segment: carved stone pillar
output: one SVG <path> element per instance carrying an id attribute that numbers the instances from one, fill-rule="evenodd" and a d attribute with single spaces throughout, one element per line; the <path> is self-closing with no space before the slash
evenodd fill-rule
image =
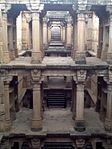
<path id="1" fill-rule="evenodd" d="M 6 30 L 8 30 L 7 25 L 8 21 L 7 23 L 8 19 L 7 21 L 7 13 L 3 13 L 2 17 L 3 19 L 3 35 L 2 33 L 3 37 L 3 48 L 4 56 L 3 54 L 4 59 L 3 57 L 4 61 L 3 59 L 4 63 L 9 63 L 10 59 L 9 57 L 8 44 L 8 34 L 7 36 L 8 31 Z"/>
<path id="2" fill-rule="evenodd" d="M 69 15 L 67 22 L 67 34 L 66 39 L 67 37 L 66 42 L 66 46 L 67 48 L 71 48 L 72 46 L 72 29 L 73 31 L 72 23 L 72 19 Z"/>
<path id="3" fill-rule="evenodd" d="M 48 27 L 48 41 L 49 45 L 51 41 L 51 29 L 49 25 Z"/>
<path id="4" fill-rule="evenodd" d="M 41 63 L 42 59 L 41 46 L 40 35 L 41 37 L 40 23 L 40 16 L 39 12 L 33 12 L 32 15 L 32 36 L 33 44 L 32 59 L 32 63 Z"/>
<path id="5" fill-rule="evenodd" d="M 75 60 L 77 64 L 78 63 L 85 64 L 86 63 L 85 58 L 85 14 L 81 12 L 82 13 L 78 13 L 77 16 L 77 48 Z"/>
<path id="6" fill-rule="evenodd" d="M 48 43 L 48 32 L 47 23 L 47 19 L 45 17 L 43 20 L 43 43 L 44 49 L 47 49 Z"/>
<path id="7" fill-rule="evenodd" d="M 9 91 L 9 85 L 10 81 L 9 80 L 5 80 L 4 83 L 4 99 L 5 113 L 5 129 L 8 130 L 10 129 L 11 125 L 11 121 L 10 108 L 10 104 Z"/>
<path id="8" fill-rule="evenodd" d="M 107 12 L 108 10 L 110 15 L 109 18 L 109 45 L 107 55 L 107 61 L 108 63 L 112 63 L 112 7 L 111 6 L 107 6 Z"/>
<path id="9" fill-rule="evenodd" d="M 62 29 L 62 41 L 65 45 L 65 26 L 63 26 Z"/>
<path id="10" fill-rule="evenodd" d="M 3 25 L 2 12 L 0 8 L 0 10 L 0 63 L 3 63 Z"/>
<path id="11" fill-rule="evenodd" d="M 84 131 L 85 129 L 84 113 L 84 83 L 86 76 L 86 71 L 80 70 L 82 71 L 77 71 L 77 78 L 76 93 L 76 110 L 75 125 L 75 129 L 78 131 Z"/>
<path id="12" fill-rule="evenodd" d="M 76 87 L 75 80 L 73 80 L 72 85 L 72 108 L 73 114 L 73 118 L 75 121 L 76 113 Z"/>
<path id="13" fill-rule="evenodd" d="M 107 58 L 108 44 L 108 39 L 109 41 L 108 36 L 108 29 L 105 25 L 103 28 L 103 47 L 101 57 L 102 60 L 106 60 Z"/>
<path id="14" fill-rule="evenodd" d="M 22 50 L 26 50 L 29 49 L 29 23 L 28 16 L 27 12 L 22 12 Z"/>
<path id="15" fill-rule="evenodd" d="M 40 71 L 34 70 L 33 72 L 32 70 L 33 85 L 33 112 L 32 121 L 32 125 L 31 127 L 32 131 L 38 131 L 42 129 L 42 120 L 41 109 L 42 109 L 41 105 L 42 107 L 41 102 L 41 93 L 40 78 Z"/>
<path id="16" fill-rule="evenodd" d="M 72 54 L 73 61 L 74 59 L 75 61 L 75 57 L 77 48 L 77 26 L 76 17 L 74 18 L 73 29 L 73 50 L 71 54 Z"/>
<path id="17" fill-rule="evenodd" d="M 108 131 L 112 131 L 112 83 L 110 84 L 108 84 L 107 89 L 107 110 L 105 124 L 105 129 Z"/>

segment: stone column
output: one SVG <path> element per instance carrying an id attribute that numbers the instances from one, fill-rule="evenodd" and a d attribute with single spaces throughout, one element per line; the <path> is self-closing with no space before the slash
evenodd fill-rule
<path id="1" fill-rule="evenodd" d="M 77 90 L 76 88 L 76 110 L 75 125 L 75 129 L 78 131 L 84 131 L 85 130 L 84 117 L 84 84 L 82 83 L 78 83 L 76 86 Z"/>
<path id="2" fill-rule="evenodd" d="M 78 13 L 77 16 L 77 46 L 76 57 L 75 60 L 76 58 L 76 63 L 81 63 L 82 64 L 86 63 L 85 60 L 85 14 L 81 12 L 82 13 Z"/>
<path id="3" fill-rule="evenodd" d="M 6 80 L 5 82 L 4 80 L 4 99 L 5 113 L 5 129 L 8 130 L 10 129 L 11 125 L 11 121 L 10 108 L 10 104 L 9 91 L 9 85 L 10 81 Z"/>
<path id="4" fill-rule="evenodd" d="M 105 124 L 105 129 L 108 131 L 112 131 L 112 83 L 110 84 L 108 84 L 107 91 L 107 110 Z"/>
<path id="5" fill-rule="evenodd" d="M 72 86 L 72 108 L 73 114 L 73 118 L 75 121 L 76 113 L 76 85 L 74 80 L 73 79 Z"/>
<path id="6" fill-rule="evenodd" d="M 8 30 L 7 25 L 8 21 L 7 23 L 8 19 L 7 21 L 7 13 L 3 13 L 2 18 L 3 16 L 3 47 L 4 57 L 3 55 L 4 59 L 4 63 L 9 63 L 10 59 L 9 57 L 8 44 L 8 34 L 7 36 L 8 31 L 7 28 Z"/>
<path id="7" fill-rule="evenodd" d="M 102 60 L 106 60 L 107 58 L 108 44 L 109 46 L 108 41 L 109 41 L 108 36 L 109 38 L 107 28 L 106 26 L 103 26 L 103 47 L 101 57 Z"/>
<path id="8" fill-rule="evenodd" d="M 32 15 L 32 36 L 33 44 L 32 59 L 32 63 L 41 63 L 42 59 L 41 50 L 41 45 L 40 38 L 41 34 L 39 33 L 41 33 L 40 26 L 40 16 L 39 12 L 33 12 Z"/>
<path id="9" fill-rule="evenodd" d="M 40 72 L 38 73 L 35 69 L 32 73 L 33 83 L 33 110 L 32 123 L 31 130 L 34 131 L 38 131 L 42 129 L 42 119 L 41 110 L 42 109 L 41 105 L 42 107 L 41 102 L 41 92 L 40 77 Z"/>
<path id="10" fill-rule="evenodd" d="M 46 18 L 44 18 L 43 21 L 43 43 L 44 49 L 47 49 L 48 45 L 48 35 L 47 22 Z"/>
<path id="11" fill-rule="evenodd" d="M 76 109 L 75 124 L 75 129 L 78 131 L 84 131 L 85 129 L 84 113 L 84 84 L 86 77 L 86 71 L 80 70 L 81 71 L 77 71 L 77 75 L 76 88 Z"/>
<path id="12" fill-rule="evenodd" d="M 75 59 L 76 52 L 77 46 L 77 28 L 76 17 L 75 15 L 73 26 L 73 49 L 71 55 L 72 53 L 72 57 L 74 61 Z"/>
<path id="13" fill-rule="evenodd" d="M 110 13 L 109 24 L 109 45 L 107 55 L 107 61 L 108 63 L 112 63 L 112 13 Z"/>
<path id="14" fill-rule="evenodd" d="M 65 26 L 63 26 L 62 29 L 62 41 L 65 45 Z"/>
<path id="15" fill-rule="evenodd" d="M 67 48 L 71 48 L 72 46 L 72 19 L 69 15 L 67 22 L 67 34 L 66 39 L 67 37 L 66 42 L 66 46 Z"/>
<path id="16" fill-rule="evenodd" d="M 0 9 L 0 63 L 3 63 L 3 23 L 2 14 L 1 7 Z"/>
<path id="17" fill-rule="evenodd" d="M 27 12 L 22 12 L 22 50 L 27 50 L 29 47 L 29 23 L 27 18 L 28 16 L 27 17 Z"/>
<path id="18" fill-rule="evenodd" d="M 51 29 L 49 25 L 48 30 L 48 42 L 50 45 L 51 39 Z"/>

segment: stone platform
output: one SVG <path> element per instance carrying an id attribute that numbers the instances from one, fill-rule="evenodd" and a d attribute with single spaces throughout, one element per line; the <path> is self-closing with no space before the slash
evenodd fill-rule
<path id="1" fill-rule="evenodd" d="M 106 134 L 105 130 L 104 129 L 103 123 L 99 120 L 99 116 L 98 113 L 94 112 L 94 110 L 93 108 L 89 109 L 85 109 L 85 114 L 86 130 L 83 132 L 78 132 L 74 130 L 74 126 L 75 122 L 72 118 L 72 113 L 69 108 L 65 109 L 47 109 L 44 111 L 43 122 L 43 127 L 42 131 L 36 132 L 31 131 L 31 125 L 32 111 L 31 109 L 23 108 L 17 113 L 16 117 L 17 117 L 15 121 L 13 121 L 13 123 L 12 127 L 10 131 L 6 133 L 3 134 L 6 135 L 17 134 L 34 135 L 42 135 L 42 136 L 46 135 L 50 133 L 51 134 L 55 134 L 60 133 L 65 134 L 65 133 L 73 135 L 88 135 L 86 136 L 93 134 L 97 134 L 95 135 L 102 134 Z"/>

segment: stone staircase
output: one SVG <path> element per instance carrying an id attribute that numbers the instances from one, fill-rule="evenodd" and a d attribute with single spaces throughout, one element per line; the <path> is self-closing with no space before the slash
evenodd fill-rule
<path id="1" fill-rule="evenodd" d="M 49 142 L 45 143 L 44 147 L 41 149 L 74 149 L 74 148 L 71 143 L 61 142 Z"/>
<path id="2" fill-rule="evenodd" d="M 53 90 L 55 91 L 49 92 L 47 94 L 47 107 L 50 108 L 66 108 L 67 105 L 65 104 L 67 104 L 66 101 L 65 95 L 64 92 L 57 91 Z"/>

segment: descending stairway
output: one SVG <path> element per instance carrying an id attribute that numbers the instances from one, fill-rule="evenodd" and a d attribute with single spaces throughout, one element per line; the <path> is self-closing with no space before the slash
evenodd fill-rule
<path id="1" fill-rule="evenodd" d="M 52 91 L 47 93 L 47 107 L 58 108 L 66 108 L 66 100 L 64 92 L 57 91 L 53 91 L 52 89 Z"/>
<path id="2" fill-rule="evenodd" d="M 71 143 L 61 142 L 47 142 L 49 143 L 45 143 L 44 147 L 41 149 L 74 149 L 74 148 Z"/>

